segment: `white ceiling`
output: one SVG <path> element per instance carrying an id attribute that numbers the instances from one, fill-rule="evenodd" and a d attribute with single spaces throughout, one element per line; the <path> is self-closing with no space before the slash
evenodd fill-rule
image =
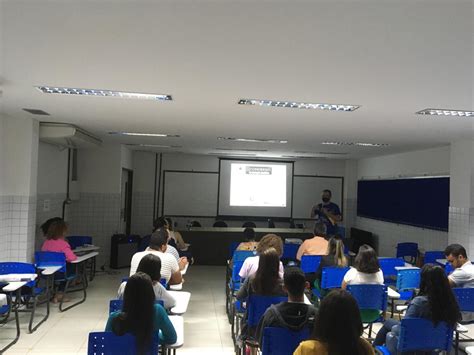
<path id="1" fill-rule="evenodd" d="M 208 153 L 217 147 L 268 148 L 270 153 L 296 155 L 295 151 L 324 152 L 350 152 L 344 158 L 378 155 L 443 145 L 456 140 L 473 138 L 473 118 L 429 118 L 413 114 L 426 107 L 473 110 L 473 1 L 448 0 L 442 1 L 430 0 L 264 1 L 192 0 L 188 1 L 52 0 L 0 0 L 3 41 L 0 45 L 3 79 L 0 83 L 4 112 L 13 117 L 37 117 L 22 111 L 23 107 L 43 109 L 52 115 L 45 120 L 73 123 L 111 142 L 181 145 L 183 152 Z M 135 101 L 105 98 L 46 95 L 34 89 L 34 85 L 63 86 L 171 94 L 174 100 L 170 102 Z M 353 104 L 362 106 L 352 113 L 236 105 L 239 98 L 251 98 Z M 131 138 L 106 136 L 108 131 L 158 132 L 180 134 L 182 138 Z M 288 144 L 237 143 L 218 141 L 216 136 L 288 139 Z M 325 140 L 389 143 L 389 148 L 337 147 L 320 145 Z"/>

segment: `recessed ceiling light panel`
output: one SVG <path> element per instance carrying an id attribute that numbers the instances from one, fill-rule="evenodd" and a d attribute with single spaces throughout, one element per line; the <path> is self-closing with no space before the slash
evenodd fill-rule
<path id="1" fill-rule="evenodd" d="M 158 133 L 148 133 L 128 132 L 109 132 L 110 135 L 115 135 L 132 136 L 136 136 L 155 137 L 165 137 L 178 138 L 181 136 L 179 135 L 168 134 Z"/>
<path id="2" fill-rule="evenodd" d="M 295 151 L 295 153 L 302 154 L 322 155 L 346 155 L 349 153 L 345 152 L 317 152 L 299 151 Z"/>
<path id="3" fill-rule="evenodd" d="M 381 143 L 376 143 L 356 142 L 337 142 L 325 141 L 327 142 L 323 142 L 320 144 L 327 145 L 347 146 L 354 146 L 373 147 L 385 147 L 389 146 L 389 144 Z"/>
<path id="4" fill-rule="evenodd" d="M 44 93 L 49 94 L 54 94 L 73 95 L 84 96 L 107 97 L 111 97 L 129 99 L 152 100 L 164 101 L 168 101 L 172 100 L 172 96 L 163 94 L 143 93 L 132 92 L 118 91 L 102 89 L 93 89 L 75 88 L 63 87 L 41 86 L 36 86 L 37 89 Z"/>
<path id="5" fill-rule="evenodd" d="M 266 143 L 272 143 L 285 144 L 289 142 L 287 140 L 273 139 L 269 139 L 249 138 L 243 138 L 223 137 L 217 137 L 218 140 L 227 140 L 232 141 L 247 142 Z"/>
<path id="6" fill-rule="evenodd" d="M 474 111 L 460 110 L 438 109 L 429 108 L 416 112 L 416 114 L 424 115 L 437 116 L 445 116 L 464 117 L 469 117 L 474 116 Z"/>
<path id="7" fill-rule="evenodd" d="M 24 108 L 21 110 L 23 110 L 31 114 L 36 115 L 44 115 L 49 116 L 50 114 L 45 111 L 44 111 L 40 109 L 34 109 Z"/>
<path id="8" fill-rule="evenodd" d="M 150 144 L 125 144 L 128 146 L 144 147 L 155 148 L 182 148 L 182 146 L 172 145 L 168 145 Z"/>
<path id="9" fill-rule="evenodd" d="M 335 111 L 343 111 L 350 112 L 354 111 L 360 107 L 360 105 L 335 104 L 321 103 L 310 103 L 287 101 L 268 100 L 254 99 L 240 99 L 237 104 L 244 105 L 269 106 L 274 107 L 295 108 L 302 109 L 313 109 Z"/>
<path id="10" fill-rule="evenodd" d="M 214 148 L 215 150 L 224 151 L 239 151 L 256 152 L 266 152 L 269 150 L 265 149 L 254 149 L 236 148 Z"/>

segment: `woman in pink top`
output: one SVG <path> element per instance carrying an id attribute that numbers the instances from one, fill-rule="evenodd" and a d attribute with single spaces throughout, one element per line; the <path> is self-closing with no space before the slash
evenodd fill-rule
<path id="1" fill-rule="evenodd" d="M 49 227 L 46 236 L 46 240 L 42 246 L 41 251 L 54 252 L 60 252 L 64 253 L 66 258 L 66 262 L 71 262 L 77 259 L 77 257 L 71 249 L 71 247 L 65 239 L 68 229 L 67 224 L 62 220 L 51 223 Z M 56 303 L 63 298 L 65 299 L 62 301 L 67 301 L 62 292 L 59 292 L 54 295 L 53 302 Z"/>
<path id="2" fill-rule="evenodd" d="M 63 220 L 54 222 L 49 226 L 48 231 L 46 235 L 46 240 L 43 244 L 41 250 L 43 251 L 56 252 L 60 252 L 64 253 L 66 257 L 66 261 L 69 262 L 76 260 L 77 256 L 73 253 L 69 244 L 65 239 L 67 232 L 68 228 L 66 223 Z"/>

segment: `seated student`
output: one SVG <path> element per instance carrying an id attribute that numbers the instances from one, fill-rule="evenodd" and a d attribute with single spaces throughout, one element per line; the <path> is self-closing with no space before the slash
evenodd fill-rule
<path id="1" fill-rule="evenodd" d="M 290 267 L 285 269 L 283 284 L 283 290 L 288 293 L 288 301 L 275 305 L 270 306 L 261 319 L 257 328 L 256 338 L 261 346 L 262 344 L 263 331 L 265 327 L 279 327 L 286 328 L 293 331 L 299 331 L 305 328 L 312 328 L 315 316 L 317 311 L 314 306 L 305 304 L 304 299 L 304 291 L 309 285 L 305 278 L 305 275 L 301 269 L 296 267 Z"/>
<path id="2" fill-rule="evenodd" d="M 470 288 L 474 288 L 474 266 L 467 257 L 466 251 L 464 247 L 458 244 L 451 244 L 445 249 L 445 253 L 447 260 L 452 266 L 454 270 L 448 277 L 449 283 L 451 287 Z"/>
<path id="3" fill-rule="evenodd" d="M 160 339 L 160 343 L 168 344 L 172 344 L 176 342 L 177 336 L 174 328 L 164 308 L 160 305 L 155 303 L 155 295 L 150 277 L 144 273 L 139 272 L 130 277 L 125 288 L 123 307 L 122 311 L 117 311 L 110 314 L 106 326 L 105 331 L 112 331 L 117 335 L 121 336 L 127 333 L 131 333 L 136 336 L 137 353 L 147 353 L 148 347 L 152 344 L 153 336 L 159 334 Z"/>
<path id="4" fill-rule="evenodd" d="M 150 238 L 150 246 L 144 251 L 135 253 L 133 256 L 131 261 L 130 276 L 136 273 L 137 268 L 142 258 L 148 254 L 153 254 L 157 256 L 161 259 L 161 275 L 170 285 L 179 284 L 183 281 L 182 276 L 180 271 L 183 270 L 187 263 L 187 259 L 180 259 L 179 262 L 170 254 L 166 254 L 168 235 L 165 229 L 160 229 L 152 234 Z"/>
<path id="5" fill-rule="evenodd" d="M 316 222 L 314 228 L 314 232 L 313 230 L 314 237 L 310 239 L 305 240 L 300 246 L 297 252 L 296 259 L 301 261 L 302 255 L 326 255 L 327 252 L 328 242 L 325 238 L 326 232 L 326 226 L 321 222 Z"/>
<path id="6" fill-rule="evenodd" d="M 239 272 L 239 276 L 244 279 L 245 279 L 256 273 L 259 266 L 259 256 L 268 249 L 271 248 L 275 249 L 280 258 L 283 253 L 283 244 L 282 239 L 278 236 L 274 234 L 267 234 L 259 242 L 256 250 L 258 255 L 257 256 L 249 257 L 245 260 Z M 280 260 L 279 267 L 279 275 L 280 279 L 283 279 L 284 270 L 283 265 Z"/>
<path id="7" fill-rule="evenodd" d="M 63 219 L 59 217 L 53 217 L 44 222 L 40 227 L 40 228 L 42 232 L 44 237 L 46 237 L 48 230 L 51 224 L 55 222 L 62 221 L 63 221 Z"/>
<path id="8" fill-rule="evenodd" d="M 368 245 L 365 244 L 360 247 L 354 262 L 354 266 L 345 274 L 341 288 L 346 289 L 347 285 L 364 284 L 377 284 L 384 285 L 384 280 L 383 273 L 380 267 L 375 250 Z"/>
<path id="9" fill-rule="evenodd" d="M 267 249 L 260 254 L 258 267 L 255 274 L 253 274 L 246 278 L 236 295 L 237 300 L 243 302 L 247 300 L 250 295 L 279 296 L 286 296 L 286 293 L 283 288 L 283 281 L 279 275 L 280 254 L 272 247 Z M 246 325 L 247 314 L 245 314 L 243 322 L 244 325 L 242 329 L 242 338 L 245 339 L 247 335 L 253 336 L 255 329 L 249 329 Z"/>
<path id="10" fill-rule="evenodd" d="M 50 223 L 48 230 L 46 234 L 46 239 L 41 247 L 41 251 L 50 252 L 60 252 L 65 254 L 66 262 L 70 262 L 74 261 L 78 258 L 71 249 L 71 247 L 65 239 L 68 231 L 68 227 L 66 223 L 61 219 L 54 222 Z M 61 283 L 59 287 L 59 291 L 53 296 L 53 303 L 57 303 L 61 301 L 66 302 L 70 300 L 64 296 L 63 292 L 65 283 Z"/>
<path id="11" fill-rule="evenodd" d="M 168 241 L 167 239 L 168 246 L 166 250 L 166 253 L 173 255 L 176 259 L 177 260 L 179 261 L 180 256 L 178 251 L 176 248 L 176 244 L 173 239 L 171 239 L 169 230 L 168 225 L 168 223 L 164 217 L 161 217 L 154 221 L 154 225 L 155 231 L 162 229 L 164 229 L 166 232 L 168 236 Z"/>
<path id="12" fill-rule="evenodd" d="M 254 251 L 257 249 L 258 243 L 255 239 L 255 232 L 253 228 L 248 227 L 244 229 L 243 234 L 246 242 L 242 242 L 237 246 L 236 250 L 241 251 Z"/>
<path id="13" fill-rule="evenodd" d="M 364 339 L 361 336 L 363 332 L 363 327 L 359 310 L 356 300 L 346 290 L 333 290 L 322 300 L 318 312 L 310 339 L 301 343 L 295 351 L 293 355 L 370 355 L 375 354 L 374 350 L 370 344 Z"/>
<path id="14" fill-rule="evenodd" d="M 77 257 L 72 250 L 69 244 L 66 240 L 66 235 L 68 231 L 68 226 L 63 220 L 59 220 L 51 223 L 46 234 L 46 239 L 42 246 L 41 251 L 60 252 L 64 253 L 66 257 L 66 261 L 69 262 L 73 261 L 77 259 Z"/>
<path id="15" fill-rule="evenodd" d="M 163 301 L 163 304 L 166 309 L 170 309 L 176 305 L 176 301 L 174 297 L 162 286 L 160 282 L 161 276 L 161 259 L 157 256 L 153 254 L 146 254 L 141 260 L 139 264 L 137 269 L 137 273 L 142 272 L 146 274 L 151 278 L 155 295 L 155 299 L 158 301 Z M 118 292 L 118 299 L 122 299 L 127 282 L 125 280 L 120 286 Z"/>
<path id="16" fill-rule="evenodd" d="M 320 264 L 315 274 L 315 280 L 318 282 L 314 282 L 314 287 L 320 288 L 321 282 L 322 271 L 324 267 L 345 267 L 348 265 L 348 261 L 344 253 L 344 246 L 343 241 L 341 237 L 336 235 L 336 236 L 331 237 L 328 243 L 327 255 L 322 256 Z M 326 293 L 323 291 L 322 295 Z"/>
<path id="17" fill-rule="evenodd" d="M 170 240 L 173 240 L 176 246 L 176 248 L 180 251 L 184 251 L 188 249 L 189 245 L 189 244 L 185 243 L 185 242 L 180 232 L 174 230 L 174 227 L 172 219 L 168 217 L 165 218 L 170 235 Z"/>
<path id="18" fill-rule="evenodd" d="M 435 325 L 439 322 L 446 322 L 449 326 L 454 328 L 457 322 L 460 318 L 459 306 L 451 289 L 443 268 L 429 264 L 427 264 L 421 269 L 420 289 L 418 295 L 412 299 L 406 312 L 405 318 L 423 318 L 432 320 Z M 384 323 L 383 327 L 378 332 L 373 344 L 376 346 L 385 344 L 387 339 L 387 347 L 392 354 L 397 353 L 397 348 L 398 338 L 400 330 L 398 321 L 391 319 L 387 319 Z M 389 337 L 386 336 L 391 332 Z"/>

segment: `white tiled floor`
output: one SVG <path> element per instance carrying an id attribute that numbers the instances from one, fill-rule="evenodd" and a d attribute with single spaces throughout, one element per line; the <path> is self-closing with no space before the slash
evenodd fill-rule
<path id="1" fill-rule="evenodd" d="M 92 331 L 103 331 L 108 315 L 108 302 L 115 297 L 118 286 L 122 277 L 127 275 L 128 269 L 111 274 L 99 274 L 90 285 L 86 302 L 68 311 L 60 313 L 57 307 L 53 305 L 49 319 L 33 334 L 27 334 L 27 314 L 21 316 L 21 334 L 19 342 L 8 350 L 5 354 L 86 354 L 88 333 Z M 224 295 L 225 273 L 224 267 L 191 266 L 185 278 L 186 282 L 183 289 L 192 293 L 188 311 L 184 316 L 185 324 L 185 346 L 178 350 L 178 354 L 192 354 L 221 355 L 234 354 L 229 325 L 225 312 L 225 299 Z M 10 322 L 0 330 L 0 344 L 5 344 L 14 334 L 14 323 Z"/>

